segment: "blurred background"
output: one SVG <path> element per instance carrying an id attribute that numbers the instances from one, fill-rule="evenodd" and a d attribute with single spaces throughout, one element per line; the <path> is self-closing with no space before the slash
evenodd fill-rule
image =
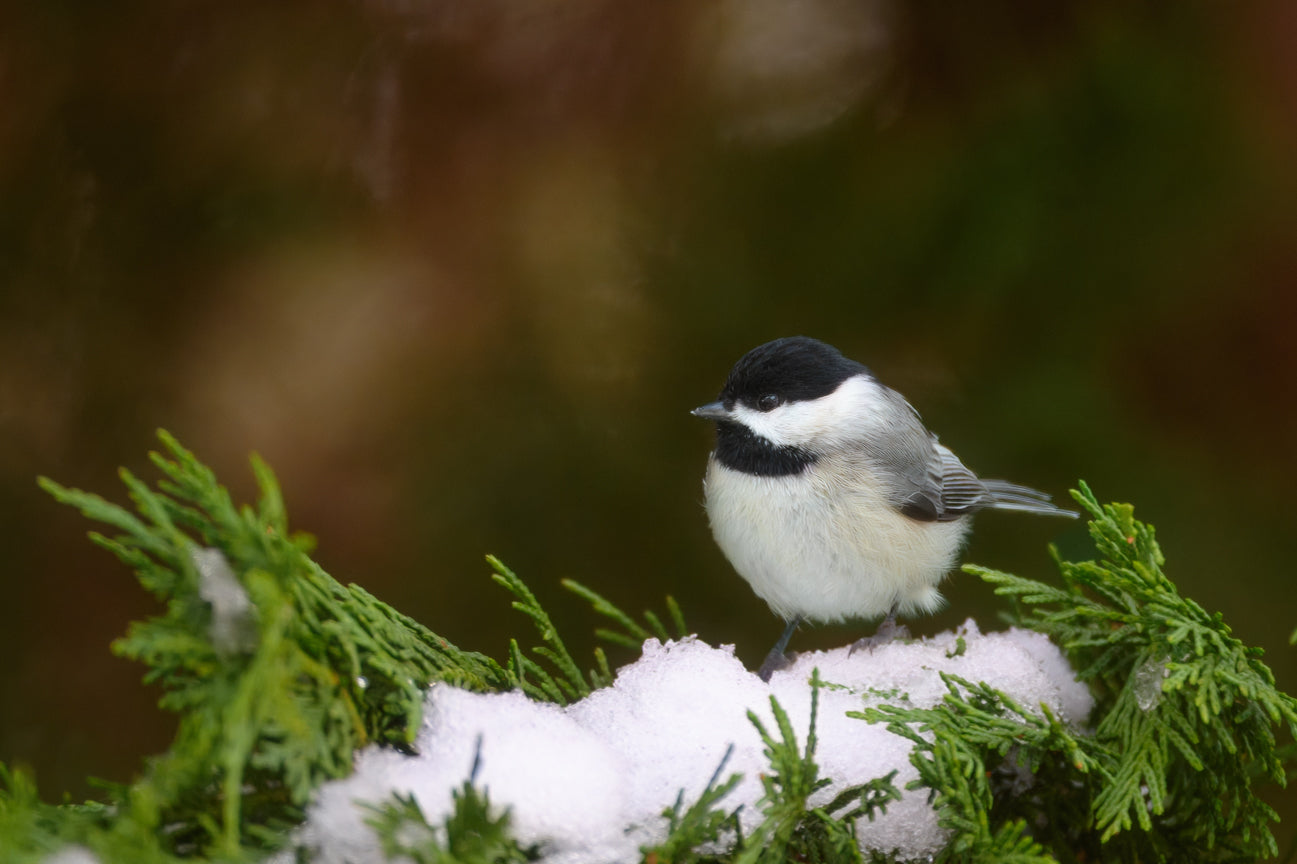
<path id="1" fill-rule="evenodd" d="M 210 464 L 241 501 L 254 492 L 246 456 L 255 449 L 279 472 L 294 525 L 319 536 L 318 560 L 456 643 L 503 659 L 510 635 L 533 639 L 482 561 L 494 552 L 529 581 L 579 656 L 589 657 L 595 617 L 557 582 L 572 576 L 634 612 L 677 597 L 693 630 L 756 665 L 781 627 L 713 547 L 701 505 L 701 478 L 712 430 L 687 411 L 714 398 L 732 362 L 758 342 L 800 332 L 832 342 L 905 394 L 972 469 L 1065 495 L 1079 477 L 1156 525 L 1179 587 L 1266 652 L 1283 688 L 1297 691 L 1292 495 L 1297 466 L 1297 5 L 1275 0 L 1247 4 L 994 0 L 961 4 L 867 0 L 703 0 L 630 4 L 613 0 L 307 0 L 170 3 L 14 3 L 0 15 L 0 589 L 0 759 L 32 766 L 47 797 L 89 795 L 86 774 L 125 781 L 173 731 L 136 666 L 110 656 L 108 642 L 156 608 L 121 564 L 83 539 L 89 523 L 38 492 L 37 473 L 123 501 L 117 465 L 154 479 L 145 455 L 163 426 Z M 964 560 L 1056 581 L 1046 544 L 1088 557 L 1084 527 L 1006 514 L 983 515 Z M 990 629 L 1003 606 L 979 580 L 955 574 L 946 611 L 910 626 L 930 634 L 973 617 Z M 793 647 L 843 645 L 862 627 L 803 630 Z"/>

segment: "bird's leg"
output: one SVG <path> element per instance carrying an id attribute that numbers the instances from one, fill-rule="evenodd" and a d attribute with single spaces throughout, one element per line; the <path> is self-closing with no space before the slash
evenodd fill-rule
<path id="1" fill-rule="evenodd" d="M 897 624 L 896 620 L 899 604 L 894 604 L 873 635 L 859 639 L 849 648 L 849 655 L 860 649 L 866 649 L 871 652 L 876 648 L 887 644 L 897 638 L 909 638 L 910 634 L 907 627 L 902 624 Z"/>
<path id="2" fill-rule="evenodd" d="M 786 656 L 784 652 L 793 633 L 802 621 L 801 616 L 794 616 L 788 623 L 782 634 L 767 655 L 758 671 L 759 678 L 764 682 L 768 682 L 774 672 L 786 668 L 791 665 L 792 659 Z"/>

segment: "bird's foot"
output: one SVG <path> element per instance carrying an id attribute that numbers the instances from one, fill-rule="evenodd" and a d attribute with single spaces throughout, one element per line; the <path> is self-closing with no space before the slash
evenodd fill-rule
<path id="1" fill-rule="evenodd" d="M 764 682 L 768 683 L 773 673 L 787 668 L 792 665 L 797 656 L 797 652 L 790 652 L 786 654 L 773 648 L 766 656 L 757 673 L 759 678 Z"/>
<path id="2" fill-rule="evenodd" d="M 898 624 L 893 616 L 889 616 L 879 626 L 875 633 L 871 636 L 861 638 L 852 644 L 849 650 L 849 656 L 858 650 L 868 650 L 871 654 L 876 648 L 886 645 L 896 639 L 910 639 L 910 632 L 904 624 Z"/>

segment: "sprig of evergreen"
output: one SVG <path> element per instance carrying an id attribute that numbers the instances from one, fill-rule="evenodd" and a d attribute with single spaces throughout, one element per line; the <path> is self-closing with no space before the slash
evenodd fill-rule
<path id="1" fill-rule="evenodd" d="M 651 610 L 646 610 L 643 614 L 647 627 L 641 625 L 613 603 L 591 589 L 572 579 L 563 579 L 561 585 L 591 603 L 593 611 L 614 621 L 622 629 L 595 628 L 595 635 L 613 644 L 636 650 L 649 638 L 655 638 L 664 643 L 673 639 L 682 639 L 690 635 L 680 607 L 673 597 L 668 594 L 665 600 L 674 632 L 669 632 L 660 618 Z"/>
<path id="2" fill-rule="evenodd" d="M 1086 845 L 1086 827 L 1091 821 L 1086 806 L 1090 788 L 1107 772 L 1092 740 L 1074 732 L 1043 705 L 1039 713 L 1027 710 L 993 687 L 941 673 L 948 691 L 940 704 L 930 709 L 886 705 L 848 714 L 868 721 L 885 723 L 889 731 L 915 742 L 911 760 L 920 773 L 906 788 L 933 790 L 940 824 L 953 832 L 942 861 L 1035 864 L 1055 861 L 1050 849 L 1071 849 L 1079 861 L 1095 849 Z"/>
<path id="3" fill-rule="evenodd" d="M 427 819 L 414 795 L 394 794 L 391 801 L 374 809 L 374 815 L 366 821 L 376 832 L 384 856 L 389 860 L 425 864 L 522 864 L 536 860 L 540 855 L 536 848 L 523 848 L 513 837 L 510 830 L 511 816 L 507 809 L 499 812 L 491 806 L 488 792 L 476 786 L 481 754 L 481 740 L 468 777 L 459 789 L 452 791 L 452 809 L 440 826 L 434 827 Z"/>
<path id="4" fill-rule="evenodd" d="M 417 732 L 426 684 L 437 679 L 477 691 L 509 688 L 508 673 L 488 657 L 460 649 L 355 586 L 341 586 L 310 559 L 311 537 L 290 533 L 279 489 L 270 468 L 254 456 L 252 462 L 261 496 L 257 506 L 237 508 L 212 472 L 164 430 L 158 433 L 167 454 L 149 454 L 163 476 L 156 492 L 125 470 L 120 473 L 139 516 L 100 497 L 41 478 L 39 484 L 57 499 L 123 532 L 113 537 L 91 532 L 91 538 L 133 568 L 141 584 L 166 604 L 164 614 L 132 625 L 113 651 L 148 665 L 146 680 L 164 688 L 160 706 L 181 714 L 176 738 L 167 753 L 151 762 L 143 778 L 124 790 L 122 829 L 157 834 L 165 825 L 170 850 L 187 854 L 205 850 L 231 857 L 267 842 L 259 826 L 296 823 L 311 791 L 324 781 L 349 774 L 354 750 L 371 742 L 408 748 Z M 227 591 L 246 593 L 241 624 L 251 637 L 245 644 L 223 636 L 211 598 L 212 575 L 201 572 L 208 550 L 218 550 L 216 567 L 228 570 Z"/>
<path id="5" fill-rule="evenodd" d="M 1261 659 L 1263 651 L 1237 640 L 1219 613 L 1209 613 L 1193 600 L 1183 597 L 1162 570 L 1165 560 L 1152 527 L 1135 520 L 1130 504 L 1101 505 L 1083 482 L 1073 496 L 1092 517 L 1088 528 L 1102 559 L 1082 562 L 1066 562 L 1054 551 L 1065 587 L 1062 591 L 995 571 L 969 568 L 997 587 L 996 591 L 1033 607 L 1021 618 L 1024 625 L 1050 635 L 1066 652 L 1099 700 L 1094 740 L 1114 753 L 1113 782 L 1100 789 L 1094 801 L 1095 824 L 1104 842 L 1134 828 L 1176 841 L 1193 850 L 1219 850 L 1219 855 L 1263 856 L 1278 853 L 1269 827 L 1278 815 L 1255 794 L 1253 783 L 1259 776 L 1281 784 L 1286 780 L 1275 729 L 1297 735 L 1297 700 L 1276 688 L 1273 673 Z"/>
<path id="6" fill-rule="evenodd" d="M 841 864 L 862 861 L 854 826 L 859 818 L 873 819 L 902 795 L 893 782 L 896 772 L 843 790 L 823 807 L 809 807 L 810 797 L 833 782 L 821 776 L 815 758 L 819 692 L 825 685 L 816 668 L 811 675 L 811 711 L 805 748 L 800 747 L 786 711 L 773 695 L 769 700 L 778 736 L 769 731 L 755 712 L 746 714 L 762 739 L 770 770 L 760 776 L 764 794 L 759 802 L 764 817 L 746 838 L 739 831 L 739 810 L 723 810 L 719 802 L 743 780 L 741 774 L 733 774 L 723 783 L 718 782 L 733 748 L 732 744 L 698 799 L 686 809 L 683 803 L 683 792 L 663 815 L 668 821 L 668 837 L 660 844 L 643 850 L 645 864 L 692 864 L 702 860 L 740 864 L 770 864 L 787 861 Z M 700 849 L 720 847 L 724 836 L 733 834 L 730 852 L 703 855 Z"/>
<path id="7" fill-rule="evenodd" d="M 452 792 L 452 811 L 440 826 L 434 827 L 427 819 L 414 795 L 397 794 L 368 821 L 379 837 L 383 854 L 387 860 L 425 864 L 523 864 L 537 859 L 540 854 L 533 848 L 523 849 L 511 835 L 509 811 L 494 813 L 487 791 L 479 789 L 469 780 Z"/>
<path id="8" fill-rule="evenodd" d="M 693 864 L 703 859 L 700 849 L 705 846 L 718 844 L 725 833 L 739 837 L 738 811 L 726 811 L 718 805 L 742 780 L 742 774 L 732 773 L 723 783 L 719 780 L 733 752 L 734 746 L 730 744 L 704 789 L 692 804 L 685 808 L 683 788 L 672 806 L 661 813 L 668 823 L 668 835 L 664 841 L 652 847 L 641 850 L 646 864 Z"/>
<path id="9" fill-rule="evenodd" d="M 866 709 L 860 715 L 916 742 L 911 760 L 921 772 L 918 784 L 932 789 L 942 824 L 954 832 L 943 861 L 1251 861 L 1278 852 L 1269 826 L 1278 816 L 1254 792 L 1258 777 L 1284 783 L 1284 758 L 1276 742 L 1276 729 L 1297 733 L 1297 701 L 1277 689 L 1259 650 L 1242 645 L 1221 618 L 1180 595 L 1162 569 L 1165 561 L 1151 527 L 1135 520 L 1129 504 L 1100 505 L 1085 484 L 1073 495 L 1092 517 L 1089 528 L 1101 559 L 1068 563 L 1055 554 L 1065 584 L 1060 588 L 980 567 L 965 567 L 1019 603 L 1019 623 L 1050 635 L 1067 653 L 1096 696 L 1093 734 L 1080 734 L 1044 708 L 1029 710 L 988 686 L 945 675 L 948 692 L 942 704 L 929 710 L 892 706 Z"/>
<path id="10" fill-rule="evenodd" d="M 35 782 L 27 772 L 0 765 L 0 860 L 7 864 L 40 864 L 52 855 L 72 844 L 91 850 L 107 862 L 129 862 L 141 864 L 177 864 L 181 859 L 166 851 L 155 834 L 124 823 L 115 807 L 97 803 L 78 805 L 49 805 L 40 800 Z"/>
<path id="11" fill-rule="evenodd" d="M 521 578 L 494 556 L 486 556 L 494 572 L 491 577 L 515 596 L 512 607 L 531 619 L 544 644 L 533 647 L 531 651 L 549 662 L 557 674 L 553 674 L 541 664 L 523 653 L 516 640 L 510 641 L 510 659 L 506 670 L 512 683 L 534 699 L 565 705 L 585 697 L 592 691 L 610 684 L 615 676 L 601 647 L 594 649 L 596 667 L 584 674 L 564 644 L 547 612 Z M 606 598 L 575 580 L 565 578 L 562 583 L 565 588 L 588 601 L 595 612 L 614 621 L 622 630 L 596 628 L 595 635 L 621 647 L 637 649 L 650 637 L 664 641 L 689 635 L 680 607 L 672 597 L 665 598 L 676 635 L 669 634 L 659 617 L 650 610 L 643 612 L 648 630 Z"/>
<path id="12" fill-rule="evenodd" d="M 516 640 L 511 640 L 508 672 L 513 683 L 533 698 L 565 705 L 590 694 L 592 687 L 564 644 L 549 616 L 532 592 L 518 576 L 493 555 L 486 559 L 495 571 L 492 578 L 519 598 L 512 602 L 512 607 L 532 620 L 544 644 L 533 648 L 533 652 L 550 661 L 558 671 L 558 677 L 553 676 L 542 666 L 522 653 Z"/>
<path id="13" fill-rule="evenodd" d="M 818 742 L 816 731 L 820 689 L 825 685 L 815 668 L 810 683 L 812 690 L 810 718 L 805 749 L 800 748 L 786 712 L 772 695 L 770 702 L 779 737 L 769 733 L 754 711 L 747 714 L 762 740 L 771 771 L 760 776 L 764 794 L 760 802 L 765 818 L 741 844 L 730 860 L 735 864 L 772 864 L 789 860 L 851 864 L 862 860 L 855 832 L 855 820 L 863 816 L 872 820 L 876 812 L 885 812 L 887 803 L 900 799 L 900 792 L 893 784 L 894 773 L 844 790 L 825 807 L 810 807 L 810 796 L 832 783 L 831 778 L 822 777 L 814 757 Z"/>
<path id="14" fill-rule="evenodd" d="M 817 669 L 813 677 L 810 722 L 805 749 L 801 749 L 787 714 L 774 696 L 770 696 L 770 705 L 779 735 L 778 739 L 770 733 L 755 712 L 749 710 L 746 715 L 761 737 L 771 770 L 761 776 L 764 794 L 760 803 L 766 818 L 754 831 L 735 860 L 736 864 L 760 864 L 782 861 L 807 810 L 807 802 L 811 795 L 831 782 L 830 778 L 821 778 L 814 757 L 817 742 L 816 727 L 820 682 Z"/>
<path id="15" fill-rule="evenodd" d="M 320 783 L 349 773 L 354 750 L 371 743 L 410 747 L 421 718 L 424 690 L 434 680 L 484 692 L 520 687 L 535 697 L 565 703 L 611 681 L 613 675 L 601 650 L 596 653 L 597 668 L 584 677 L 531 591 L 497 559 L 490 559 L 500 581 L 520 598 L 514 605 L 534 620 L 546 644 L 533 650 L 559 671 L 553 676 L 512 643 L 508 665 L 457 647 L 353 585 L 342 587 L 309 558 L 314 538 L 289 531 L 283 499 L 271 469 L 254 454 L 251 465 L 260 491 L 257 506 L 236 507 L 211 470 L 165 431 L 158 431 L 165 452 L 149 454 L 162 476 L 155 491 L 125 469 L 120 474 L 135 508 L 134 513 L 99 496 L 39 478 L 40 485 L 54 497 L 120 532 L 110 537 L 93 531 L 89 537 L 135 570 L 139 582 L 165 604 L 164 614 L 131 625 L 112 650 L 148 665 L 146 681 L 162 686 L 161 707 L 181 715 L 174 744 L 133 785 L 113 787 L 114 807 L 41 808 L 21 773 L 10 772 L 0 779 L 0 836 L 29 838 L 37 849 L 43 823 L 61 826 L 50 842 L 84 842 L 118 860 L 164 860 L 173 855 L 213 854 L 233 859 L 251 850 L 273 848 L 300 818 L 307 798 Z M 595 593 L 573 582 L 568 587 L 596 604 L 599 612 L 623 624 L 633 620 Z M 682 634 L 685 628 L 677 606 L 669 600 L 672 619 Z M 666 633 L 657 618 L 645 613 L 654 634 Z"/>

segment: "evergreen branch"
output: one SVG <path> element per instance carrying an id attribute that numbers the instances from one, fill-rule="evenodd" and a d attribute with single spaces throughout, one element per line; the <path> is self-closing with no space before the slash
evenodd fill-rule
<path id="1" fill-rule="evenodd" d="M 646 610 L 643 615 L 648 625 L 649 632 L 660 641 L 664 643 L 670 639 L 666 629 L 663 625 L 660 618 L 650 610 Z"/>
<path id="2" fill-rule="evenodd" d="M 1094 775 L 1106 775 L 1101 752 L 1089 739 L 1076 736 L 1046 709 L 1039 714 L 1025 710 L 1005 694 L 986 685 L 942 673 L 948 691 L 940 704 L 930 709 L 885 705 L 847 714 L 874 723 L 884 723 L 889 731 L 915 742 L 910 759 L 920 776 L 908 786 L 912 789 L 927 787 L 933 791 L 940 825 L 954 832 L 949 851 L 957 861 L 1014 861 L 1034 864 L 1056 861 L 1044 844 L 1028 832 L 1023 810 L 1030 812 L 1041 833 L 1055 835 L 1054 848 L 1070 848 L 1081 854 L 1085 847 L 1082 829 L 1087 819 L 1076 820 L 1076 812 L 1089 806 L 1085 795 Z M 1030 791 L 1040 787 L 1050 797 L 1042 800 Z M 1031 812 L 1033 804 L 1044 803 L 1050 810 Z M 997 805 L 1001 813 L 999 820 L 990 818 Z M 1091 779 L 1077 782 L 1077 775 L 1090 775 Z M 1070 778 L 1062 783 L 1050 782 L 1055 777 Z M 998 794 L 999 786 L 1013 794 Z"/>
<path id="3" fill-rule="evenodd" d="M 609 664 L 606 654 L 601 647 L 596 646 L 593 651 L 596 662 L 596 668 L 590 671 L 590 677 L 592 688 L 597 690 L 610 685 L 613 681 L 615 676 Z"/>
<path id="4" fill-rule="evenodd" d="M 762 740 L 771 771 L 761 776 L 764 795 L 759 803 L 766 817 L 747 839 L 740 838 L 731 861 L 735 864 L 769 864 L 786 861 L 828 862 L 839 864 L 863 861 L 854 826 L 859 818 L 872 820 L 892 802 L 900 800 L 901 793 L 894 783 L 896 772 L 842 790 L 824 806 L 809 807 L 810 798 L 831 783 L 831 779 L 821 777 L 814 757 L 818 745 L 817 726 L 820 688 L 827 686 L 815 669 L 811 676 L 812 698 L 806 745 L 800 749 L 787 714 L 772 695 L 771 707 L 779 737 L 770 733 L 754 712 L 747 713 Z"/>
<path id="5" fill-rule="evenodd" d="M 166 837 L 170 850 L 211 851 L 230 858 L 272 841 L 264 825 L 296 823 L 312 790 L 325 780 L 348 774 L 354 750 L 371 742 L 408 746 L 419 726 L 425 684 L 436 679 L 479 690 L 502 690 L 510 686 L 508 673 L 491 659 L 461 650 L 356 588 L 343 588 L 307 557 L 309 537 L 289 535 L 282 499 L 272 472 L 259 459 L 252 462 L 260 493 L 258 506 L 237 508 L 212 472 L 167 433 L 158 433 L 167 454 L 149 454 L 163 476 L 156 492 L 125 470 L 121 474 L 138 516 L 97 496 L 41 479 L 39 484 L 57 499 L 119 530 L 119 535 L 93 538 L 135 570 L 140 583 L 165 603 L 165 613 L 134 625 L 114 645 L 114 651 L 148 665 L 146 679 L 163 687 L 162 707 L 181 712 L 175 741 L 138 782 L 120 791 L 121 830 Z"/>
<path id="6" fill-rule="evenodd" d="M 510 664 L 508 670 L 513 683 L 531 698 L 562 704 L 566 704 L 563 693 L 551 675 L 540 665 L 523 654 L 516 640 L 510 639 Z M 535 677 L 539 683 L 533 683 L 528 679 L 529 675 Z"/>
<path id="7" fill-rule="evenodd" d="M 511 831 L 511 814 L 507 808 L 497 814 L 491 804 L 488 790 L 477 790 L 476 781 L 481 762 L 481 740 L 480 735 L 469 776 L 459 789 L 452 790 L 452 809 L 439 826 L 434 827 L 428 820 L 414 795 L 394 793 L 390 801 L 380 806 L 366 805 L 372 814 L 365 822 L 377 833 L 384 858 L 393 861 L 408 861 L 414 864 L 521 864 L 539 859 L 539 850 L 534 847 L 523 848 L 513 837 Z"/>
<path id="8" fill-rule="evenodd" d="M 812 690 L 810 719 L 805 749 L 800 748 L 787 714 L 772 695 L 770 702 L 779 738 L 769 732 L 754 712 L 749 711 L 748 716 L 762 740 L 771 771 L 761 776 L 764 793 L 760 803 L 766 818 L 741 845 L 733 860 L 737 864 L 772 864 L 788 860 L 847 862 L 861 861 L 853 821 L 834 815 L 825 808 L 810 808 L 808 803 L 811 796 L 831 783 L 830 779 L 821 777 L 814 757 L 818 741 L 816 730 L 820 689 L 825 685 L 815 669 L 810 682 Z M 831 803 L 841 806 L 853 799 L 861 801 L 861 813 L 884 808 L 887 801 L 899 798 L 899 793 L 887 778 L 881 778 L 846 791 L 846 800 L 839 796 Z"/>
<path id="9" fill-rule="evenodd" d="M 555 686 L 544 688 L 550 700 L 564 705 L 570 700 L 582 698 L 591 692 L 591 687 L 564 644 L 550 618 L 532 592 L 518 576 L 494 556 L 487 556 L 487 561 L 494 570 L 493 579 L 519 598 L 512 603 L 513 608 L 531 619 L 545 645 L 531 649 L 551 661 L 559 671 L 560 677 L 556 680 L 546 675 Z M 533 672 L 540 669 L 536 665 Z"/>
<path id="10" fill-rule="evenodd" d="M 668 836 L 658 845 L 640 849 L 645 861 L 679 864 L 693 864 L 700 859 L 699 848 L 706 844 L 715 844 L 726 829 L 737 833 L 737 812 L 728 812 L 715 806 L 738 785 L 742 778 L 740 774 L 732 774 L 721 784 L 720 777 L 735 748 L 732 743 L 727 748 L 720 762 L 696 801 L 686 809 L 683 804 L 684 790 L 680 791 L 673 806 L 663 811 L 662 816 L 668 820 Z"/>
<path id="11" fill-rule="evenodd" d="M 1065 651 L 1098 698 L 1094 739 L 1105 776 L 1091 800 L 1091 813 L 1101 841 L 1108 844 L 1137 829 L 1146 836 L 1125 839 L 1122 845 L 1158 859 L 1170 848 L 1199 858 L 1273 855 L 1277 850 L 1269 828 L 1274 812 L 1258 798 L 1252 788 L 1255 777 L 1285 782 L 1284 761 L 1276 745 L 1275 727 L 1297 735 L 1297 700 L 1278 690 L 1259 650 L 1237 640 L 1219 613 L 1210 613 L 1180 593 L 1163 571 L 1165 559 L 1152 527 L 1136 520 L 1129 504 L 1101 505 L 1084 482 L 1072 495 L 1091 517 L 1088 531 L 1101 558 L 1073 563 L 1052 552 L 1064 581 L 1061 589 L 982 568 L 964 568 L 996 586 L 996 592 L 1032 607 L 1020 622 L 1051 636 Z"/>
<path id="12" fill-rule="evenodd" d="M 668 613 L 675 631 L 675 638 L 682 639 L 689 635 L 689 630 L 686 625 L 682 610 L 673 596 L 667 595 L 665 601 L 668 608 Z"/>
<path id="13" fill-rule="evenodd" d="M 900 800 L 903 794 L 895 785 L 894 781 L 898 771 L 894 770 L 884 776 L 844 789 L 821 809 L 829 814 L 833 814 L 834 818 L 842 822 L 853 822 L 860 818 L 867 818 L 871 823 L 878 815 L 885 814 L 887 805 Z M 849 806 L 853 807 L 849 810 L 845 809 Z"/>
<path id="14" fill-rule="evenodd" d="M 413 794 L 403 795 L 395 793 L 386 805 L 370 808 L 374 814 L 366 821 L 379 837 L 382 853 L 388 861 L 408 861 L 414 864 L 522 864 L 540 858 L 539 849 L 522 847 L 511 834 L 511 815 L 507 809 L 497 815 L 493 810 L 488 792 L 478 790 L 470 777 L 459 789 L 452 791 L 452 811 L 437 828 L 429 822 Z"/>
<path id="15" fill-rule="evenodd" d="M 669 594 L 665 600 L 675 633 L 671 635 L 659 616 L 647 609 L 643 614 L 647 627 L 640 624 L 616 605 L 588 587 L 572 579 L 563 579 L 562 586 L 589 602 L 596 613 L 612 620 L 621 628 L 621 632 L 604 628 L 595 629 L 596 636 L 611 643 L 634 649 L 640 647 L 647 638 L 655 638 L 664 643 L 673 639 L 683 639 L 689 634 L 680 607 Z"/>
<path id="16" fill-rule="evenodd" d="M 600 627 L 595 629 L 594 633 L 597 638 L 614 645 L 631 650 L 639 649 L 643 645 L 643 640 L 638 640 L 633 637 L 621 632 Z"/>
<path id="17" fill-rule="evenodd" d="M 260 495 L 256 515 L 252 517 L 255 523 L 264 526 L 266 530 L 286 537 L 288 533 L 288 524 L 285 503 L 276 477 L 270 466 L 257 454 L 253 453 L 249 459 Z"/>
<path id="18" fill-rule="evenodd" d="M 131 862 L 135 864 L 179 864 L 183 860 L 164 849 L 157 835 L 124 827 L 114 807 L 97 803 L 50 805 L 41 801 L 35 782 L 25 771 L 0 765 L 0 855 L 6 864 L 45 864 L 71 844 L 83 847 L 105 862 Z"/>
<path id="19" fill-rule="evenodd" d="M 543 643 L 525 654 L 512 640 L 506 665 L 456 647 L 354 586 L 340 586 L 308 557 L 314 538 L 291 533 L 279 487 L 268 465 L 251 457 L 259 494 L 255 505 L 237 507 L 212 471 L 162 431 L 163 454 L 149 454 L 162 477 L 153 489 L 127 471 L 120 473 L 135 511 L 41 477 L 41 488 L 115 530 L 91 539 L 117 556 L 165 606 L 165 613 L 132 625 L 113 650 L 147 665 L 146 680 L 162 686 L 161 706 L 180 714 L 175 742 L 136 783 L 115 789 L 112 806 L 46 807 L 23 776 L 0 767 L 0 847 L 18 864 L 35 864 L 67 842 L 81 843 L 105 859 L 171 864 L 179 855 L 247 859 L 278 845 L 319 783 L 349 773 L 354 749 L 372 742 L 408 748 L 420 723 L 425 684 L 437 680 L 481 691 L 520 688 L 531 697 L 565 704 L 611 682 L 613 673 L 601 648 L 588 675 L 581 673 L 544 610 L 519 578 L 493 558 L 494 578 L 515 595 L 513 606 L 534 622 Z M 1297 750 L 1278 747 L 1278 733 L 1297 734 L 1297 700 L 1279 691 L 1259 649 L 1244 645 L 1218 615 L 1181 596 L 1163 570 L 1165 560 L 1152 528 L 1135 520 L 1129 505 L 1101 505 L 1084 484 L 1074 496 L 1088 514 L 1097 560 L 1069 563 L 1053 552 L 1064 583 L 1056 587 L 981 568 L 968 567 L 1025 610 L 1019 620 L 1058 641 L 1097 696 L 1093 734 L 1081 734 L 1045 707 L 1027 708 L 986 685 L 946 675 L 947 695 L 934 709 L 882 706 L 854 714 L 911 740 L 919 778 L 909 788 L 929 787 L 942 825 L 954 832 L 942 861 L 1248 861 L 1277 852 L 1270 828 L 1278 815 L 1255 795 L 1254 786 L 1266 778 L 1283 784 Z M 899 798 L 894 773 L 842 791 L 821 808 L 807 802 L 828 784 L 815 763 L 819 673 L 812 676 L 811 719 L 805 747 L 799 747 L 787 713 L 772 699 L 773 731 L 751 714 L 771 769 L 763 778 L 762 821 L 748 838 L 740 835 L 737 816 L 718 806 L 739 779 L 720 780 L 728 754 L 695 802 L 666 810 L 668 840 L 644 854 L 649 861 L 698 861 L 700 848 L 733 831 L 736 841 L 725 862 L 859 862 L 855 825 Z M 429 826 L 413 800 L 397 800 L 386 817 L 405 857 L 418 861 L 524 861 L 536 855 L 509 840 L 507 814 L 495 815 L 470 778 L 455 795 L 456 811 L 443 825 Z M 666 617 L 646 611 L 641 624 L 596 593 L 569 580 L 563 583 L 614 623 L 599 638 L 633 648 L 647 639 L 687 634 L 678 605 L 668 596 Z"/>
<path id="20" fill-rule="evenodd" d="M 620 626 L 624 632 L 625 642 L 618 644 L 627 644 L 631 647 L 637 647 L 653 635 L 618 607 L 596 592 L 573 579 L 565 578 L 560 582 L 564 588 L 589 602 L 594 612 L 612 620 Z M 600 630 L 595 633 L 615 635 L 615 631 Z"/>

